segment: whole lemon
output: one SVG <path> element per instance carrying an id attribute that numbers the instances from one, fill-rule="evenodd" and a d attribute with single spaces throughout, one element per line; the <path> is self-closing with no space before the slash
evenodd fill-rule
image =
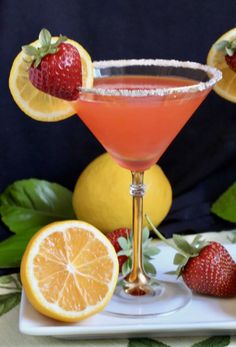
<path id="1" fill-rule="evenodd" d="M 79 177 L 74 190 L 73 197 L 73 205 L 75 213 L 78 219 L 83 220 L 93 225 L 100 230 L 105 233 L 121 227 L 132 228 L 132 198 L 129 193 L 129 187 L 131 183 L 131 173 L 127 170 L 121 167 L 111 158 L 109 154 L 105 153 L 94 160 L 85 168 Z M 160 167 L 155 165 L 144 173 L 144 181 L 146 188 L 146 192 L 143 199 L 143 211 L 149 215 L 155 225 L 158 225 L 166 216 L 171 206 L 172 200 L 172 191 L 170 183 Z M 144 226 L 147 225 L 144 218 Z"/>

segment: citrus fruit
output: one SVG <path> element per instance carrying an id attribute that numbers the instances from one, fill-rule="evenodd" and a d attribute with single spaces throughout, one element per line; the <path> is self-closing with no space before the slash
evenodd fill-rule
<path id="1" fill-rule="evenodd" d="M 99 231 L 94 227 L 84 222 L 71 220 L 71 221 L 56 222 L 48 225 L 41 229 L 30 241 L 24 253 L 21 265 L 21 280 L 28 299 L 35 309 L 45 315 L 55 319 L 67 322 L 76 322 L 88 317 L 102 310 L 111 298 L 117 281 L 119 268 L 116 253 L 109 240 Z"/>
<path id="2" fill-rule="evenodd" d="M 132 199 L 129 193 L 129 187 L 131 183 L 131 175 L 129 171 L 122 168 L 106 153 L 100 156 L 90 163 L 84 170 L 79 177 L 74 190 L 73 197 L 73 204 L 74 210 L 78 218 L 86 221 L 94 225 L 100 230 L 105 233 L 123 227 L 132 228 Z M 146 187 L 146 193 L 144 196 L 144 213 L 149 214 L 155 225 L 160 224 L 167 214 L 170 208 L 172 200 L 172 192 L 170 184 L 167 178 L 159 166 L 155 165 L 145 172 L 144 179 Z M 144 220 L 144 225 L 147 225 L 145 219 Z"/>
<path id="3" fill-rule="evenodd" d="M 75 113 L 71 103 L 61 99 L 52 96 L 40 91 L 32 85 L 29 79 L 29 75 L 28 71 L 31 63 L 26 62 L 30 60 L 22 50 L 16 57 L 11 68 L 9 79 L 9 88 L 14 100 L 20 109 L 27 115 L 34 119 L 45 122 L 62 120 L 71 116 Z M 84 87 L 91 87 L 93 83 L 93 66 L 89 54 L 80 44 L 73 40 L 67 39 L 66 43 L 69 43 L 78 49 L 80 55 L 82 67 L 82 83 Z M 39 40 L 29 44 L 35 47 L 39 47 Z M 53 37 L 52 42 L 56 41 L 59 37 Z"/>
<path id="4" fill-rule="evenodd" d="M 236 74 L 229 66 L 225 60 L 225 53 L 217 48 L 218 43 L 224 40 L 231 41 L 236 38 L 236 27 L 224 34 L 219 38 L 217 40 L 212 46 L 208 54 L 207 59 L 207 64 L 214 67 L 218 68 L 222 72 L 223 76 L 222 80 L 217 83 L 213 88 L 216 93 L 225 99 L 232 102 L 236 103 Z"/>

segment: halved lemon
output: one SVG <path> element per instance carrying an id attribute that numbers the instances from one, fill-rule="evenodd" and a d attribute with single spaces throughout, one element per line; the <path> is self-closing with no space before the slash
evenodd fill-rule
<path id="1" fill-rule="evenodd" d="M 221 81 L 216 84 L 213 88 L 216 93 L 227 100 L 236 103 L 236 73 L 228 65 L 225 60 L 225 56 L 224 52 L 217 50 L 216 44 L 224 40 L 231 41 L 236 39 L 236 28 L 234 28 L 227 32 L 220 37 L 212 46 L 208 54 L 207 59 L 207 64 L 211 66 L 215 67 L 222 71 L 223 77 Z"/>
<path id="2" fill-rule="evenodd" d="M 20 109 L 28 116 L 39 121 L 49 122 L 62 120 L 72 116 L 75 112 L 70 102 L 54 97 L 40 91 L 31 84 L 28 74 L 29 65 L 27 56 L 22 51 L 16 56 L 11 69 L 9 79 L 9 88 L 14 100 Z M 80 54 L 82 66 L 82 83 L 84 87 L 92 88 L 93 82 L 93 67 L 91 59 L 87 51 L 78 43 L 70 39 L 67 39 L 66 43 L 70 43 L 77 48 Z M 30 44 L 36 47 L 39 46 L 39 39 Z M 59 37 L 53 37 L 52 42 L 56 41 Z"/>
<path id="3" fill-rule="evenodd" d="M 106 306 L 110 299 L 115 288 L 118 276 L 119 268 L 117 256 L 115 251 L 109 240 L 99 231 L 91 225 L 81 221 L 70 221 L 56 222 L 46 226 L 36 233 L 29 243 L 23 256 L 21 267 L 21 280 L 28 299 L 35 309 L 45 315 L 55 319 L 67 322 L 74 322 L 79 321 L 99 312 Z"/>

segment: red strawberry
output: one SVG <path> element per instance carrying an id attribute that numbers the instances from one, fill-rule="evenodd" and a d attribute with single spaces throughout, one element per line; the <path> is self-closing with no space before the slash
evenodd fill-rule
<path id="1" fill-rule="evenodd" d="M 131 231 L 127 228 L 119 228 L 107 234 L 107 237 L 110 241 L 115 249 L 116 253 L 117 253 L 122 250 L 122 249 L 118 241 L 119 237 L 123 237 L 128 240 Z M 120 272 L 122 269 L 123 264 L 127 261 L 128 257 L 124 255 L 119 255 L 121 256 L 118 256 L 119 266 Z"/>
<path id="2" fill-rule="evenodd" d="M 235 52 L 232 56 L 226 55 L 225 58 L 226 61 L 229 66 L 232 70 L 236 72 L 236 54 Z"/>
<path id="3" fill-rule="evenodd" d="M 198 256 L 194 257 L 190 257 L 187 263 L 183 268 L 181 274 L 183 279 L 189 288 L 198 293 L 221 297 L 228 297 L 236 295 L 236 264 L 226 249 L 220 244 L 216 242 L 212 242 L 208 245 L 201 249 Z"/>
<path id="4" fill-rule="evenodd" d="M 232 70 L 236 72 L 236 39 L 231 40 L 233 41 L 223 40 L 221 41 L 216 43 L 215 46 L 216 49 L 223 52 L 225 55 L 225 60 L 228 65 Z"/>
<path id="5" fill-rule="evenodd" d="M 23 46 L 22 48 L 25 53 L 33 57 L 31 66 L 29 70 L 29 78 L 32 84 L 38 89 L 46 93 L 59 98 L 67 100 L 74 100 L 78 98 L 79 92 L 78 88 L 82 85 L 81 61 L 79 51 L 72 45 L 64 42 L 67 38 L 63 36 L 60 36 L 56 43 L 51 43 L 51 34 L 44 28 L 39 35 L 39 40 L 41 47 L 37 48 L 30 46 Z"/>
<path id="6" fill-rule="evenodd" d="M 186 241 L 182 236 L 173 234 L 173 243 L 171 243 L 167 240 L 164 237 L 155 227 L 148 217 L 146 216 L 147 220 L 151 226 L 153 230 L 161 240 L 177 250 L 174 260 L 174 264 L 179 266 L 175 272 L 178 276 L 182 275 L 183 280 L 190 289 L 197 293 L 220 297 L 229 297 L 236 296 L 236 264 L 226 249 L 220 244 L 216 242 L 207 242 L 201 239 L 201 235 L 197 235 L 191 244 Z"/>

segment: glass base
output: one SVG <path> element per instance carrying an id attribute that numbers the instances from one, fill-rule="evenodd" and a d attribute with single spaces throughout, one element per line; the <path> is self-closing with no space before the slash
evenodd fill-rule
<path id="1" fill-rule="evenodd" d="M 119 317 L 136 318 L 150 318 L 173 313 L 185 307 L 190 301 L 192 297 L 192 293 L 183 282 L 179 282 L 159 281 L 155 281 L 152 285 L 149 293 L 141 296 L 134 296 L 126 293 L 121 285 L 117 285 L 116 289 L 111 300 L 102 313 L 105 314 Z"/>

